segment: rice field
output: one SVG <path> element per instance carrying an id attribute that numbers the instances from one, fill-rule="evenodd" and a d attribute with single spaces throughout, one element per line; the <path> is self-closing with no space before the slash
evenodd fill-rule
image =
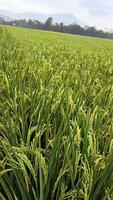
<path id="1" fill-rule="evenodd" d="M 72 35 L 40 31 L 20 28 L 8 27 L 0 27 L 0 101 L 0 200 L 113 200 L 113 40 L 97 39 Z"/>

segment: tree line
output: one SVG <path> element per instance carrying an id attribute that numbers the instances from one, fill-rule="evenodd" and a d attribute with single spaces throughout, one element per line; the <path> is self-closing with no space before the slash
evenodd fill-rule
<path id="1" fill-rule="evenodd" d="M 95 27 L 91 26 L 93 27 L 86 26 L 88 27 L 82 27 L 79 25 L 75 23 L 69 25 L 65 25 L 65 24 L 61 22 L 62 23 L 57 23 L 53 24 L 53 20 L 52 17 L 50 17 L 44 22 L 42 22 L 38 20 L 34 20 L 28 19 L 30 20 L 20 19 L 18 20 L 6 21 L 2 18 L 0 18 L 0 24 L 3 25 L 7 25 L 23 27 L 31 28 L 36 29 L 51 31 L 67 33 L 72 34 L 82 35 L 89 36 L 104 38 L 106 38 L 113 39 L 113 33 L 107 32 L 102 31 L 104 30 L 97 30 Z"/>

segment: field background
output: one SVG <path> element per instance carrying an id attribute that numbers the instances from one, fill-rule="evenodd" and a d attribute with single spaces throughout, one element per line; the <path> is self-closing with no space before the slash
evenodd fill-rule
<path id="1" fill-rule="evenodd" d="M 0 27 L 0 41 L 1 45 L 0 54 L 0 145 L 0 200 L 15 200 L 90 200 L 113 200 L 113 40 L 96 39 L 88 37 L 77 36 L 19 28 L 5 27 Z"/>

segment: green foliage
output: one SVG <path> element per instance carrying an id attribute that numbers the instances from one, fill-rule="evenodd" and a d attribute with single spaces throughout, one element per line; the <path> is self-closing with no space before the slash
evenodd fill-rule
<path id="1" fill-rule="evenodd" d="M 0 199 L 7 200 L 89 200 L 113 200 L 113 85 L 113 42 L 109 40 L 95 39 L 77 36 L 73 36 L 55 33 L 15 28 L 6 28 L 0 27 L 1 48 L 0 73 Z"/>

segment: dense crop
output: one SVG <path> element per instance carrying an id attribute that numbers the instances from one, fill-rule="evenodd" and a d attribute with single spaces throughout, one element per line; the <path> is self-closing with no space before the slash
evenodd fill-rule
<path id="1" fill-rule="evenodd" d="M 19 28 L 2 28 L 0 30 L 1 45 L 0 74 L 0 200 L 95 200 L 108 200 L 113 199 L 113 41 L 108 40 L 96 39 L 67 35 L 63 34 L 23 29 Z"/>

